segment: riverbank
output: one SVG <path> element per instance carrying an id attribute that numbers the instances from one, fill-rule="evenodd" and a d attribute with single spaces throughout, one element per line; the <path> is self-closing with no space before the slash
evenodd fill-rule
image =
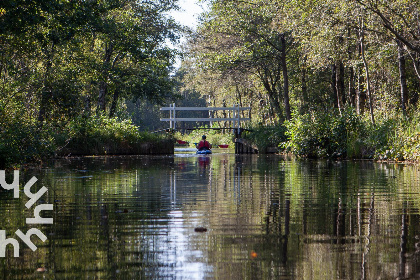
<path id="1" fill-rule="evenodd" d="M 374 125 L 368 115 L 357 114 L 351 107 L 340 114 L 334 111 L 319 113 L 309 113 L 301 115 L 294 115 L 292 119 L 277 125 L 268 126 L 260 124 L 250 124 L 241 136 L 249 145 L 257 148 L 259 153 L 288 153 L 300 158 L 344 160 L 373 160 L 387 162 L 420 162 L 420 114 L 415 112 L 406 116 L 397 115 L 391 116 L 378 116 Z M 213 130 L 207 130 L 203 127 L 203 130 L 197 130 L 189 134 L 182 135 L 178 133 L 175 137 L 191 143 L 201 138 L 201 134 L 206 134 L 211 144 L 220 143 L 233 145 L 234 137 L 231 133 L 223 133 Z"/>
<path id="2" fill-rule="evenodd" d="M 374 125 L 368 117 L 359 115 L 349 109 L 340 115 L 333 112 L 298 115 L 280 125 L 268 127 L 259 125 L 248 128 L 253 132 L 242 135 L 249 141 L 258 146 L 259 151 L 264 151 L 269 147 L 278 147 L 280 152 L 290 153 L 298 157 L 317 159 L 321 158 L 342 159 L 371 159 L 381 161 L 395 161 L 420 162 L 420 121 L 419 114 L 415 113 L 409 116 L 378 117 Z"/>
<path id="3" fill-rule="evenodd" d="M 259 153 L 289 153 L 301 158 L 319 159 L 326 158 L 337 160 L 356 159 L 365 159 L 389 162 L 420 162 L 420 119 L 418 113 L 404 118 L 378 118 L 374 126 L 368 118 L 358 115 L 353 110 L 347 110 L 341 114 L 327 113 L 296 115 L 291 120 L 275 126 L 252 125 L 241 135 L 245 140 L 258 148 Z M 44 124 L 32 123 L 17 119 L 4 124 L 0 131 L 0 168 L 18 168 L 21 164 L 37 162 L 47 159 L 57 157 L 100 155 L 173 154 L 175 141 L 173 137 L 188 142 L 191 146 L 200 139 L 202 134 L 206 134 L 210 142 L 215 146 L 219 144 L 234 146 L 234 136 L 230 133 L 221 133 L 214 130 L 198 130 L 186 135 L 177 133 L 173 136 L 164 134 L 156 134 L 145 132 L 140 132 L 138 127 L 132 124 L 130 120 L 124 120 L 101 116 L 87 117 L 83 116 L 66 123 Z"/>
<path id="4" fill-rule="evenodd" d="M 41 162 L 51 158 L 73 156 L 106 155 L 137 155 L 160 154 L 173 154 L 174 150 L 174 141 L 171 136 L 162 134 L 155 134 L 147 132 L 140 132 L 138 127 L 132 124 L 130 120 L 124 120 L 102 116 L 88 117 L 83 116 L 72 121 L 64 123 L 56 123 L 53 125 L 45 123 L 41 126 L 37 123 L 32 123 L 19 119 L 14 120 L 1 127 L 0 134 L 0 168 L 17 168 L 24 164 Z"/>
<path id="5" fill-rule="evenodd" d="M 169 138 L 165 138 L 159 139 L 145 141 L 141 140 L 137 142 L 132 142 L 130 143 L 126 141 L 122 142 L 118 142 L 96 143 L 91 148 L 89 145 L 83 145 L 84 142 L 86 144 L 86 139 L 82 139 L 81 145 L 74 145 L 81 139 L 75 140 L 74 144 L 70 148 L 66 147 L 56 153 L 58 157 L 76 156 L 107 155 L 142 155 L 165 154 L 174 154 L 174 143 L 173 139 Z"/>

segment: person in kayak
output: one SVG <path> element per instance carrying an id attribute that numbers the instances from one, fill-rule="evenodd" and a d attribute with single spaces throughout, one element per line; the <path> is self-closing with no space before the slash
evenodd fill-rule
<path id="1" fill-rule="evenodd" d="M 213 147 L 212 146 L 206 139 L 206 137 L 204 134 L 202 137 L 202 140 L 198 143 L 197 148 L 200 151 L 205 150 L 209 150 Z"/>

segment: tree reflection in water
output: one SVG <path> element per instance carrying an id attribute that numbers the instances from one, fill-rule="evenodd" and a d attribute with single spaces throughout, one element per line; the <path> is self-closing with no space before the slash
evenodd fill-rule
<path id="1" fill-rule="evenodd" d="M 0 260 L 0 275 L 5 279 L 17 279 L 39 277 L 50 279 L 72 278 L 139 279 L 374 279 L 419 278 L 419 216 L 420 196 L 419 171 L 413 166 L 379 164 L 371 162 L 345 162 L 285 160 L 279 156 L 216 154 L 202 158 L 192 154 L 167 157 L 104 157 L 57 160 L 50 167 L 39 171 L 26 171 L 25 177 L 36 176 L 49 190 L 46 203 L 54 203 L 54 225 L 43 225 L 41 230 L 49 235 L 45 244 L 33 239 L 39 250 L 33 252 L 21 245 L 21 258 L 11 258 L 12 250 L 8 249 L 8 257 Z M 12 233 L 18 228 L 26 232 L 25 218 L 32 216 L 24 207 L 24 201 L 18 203 L 6 192 L 0 192 L 2 218 L 0 228 Z"/>

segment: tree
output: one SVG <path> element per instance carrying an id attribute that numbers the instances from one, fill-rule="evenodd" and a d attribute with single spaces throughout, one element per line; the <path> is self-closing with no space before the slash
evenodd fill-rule
<path id="1" fill-rule="evenodd" d="M 331 98 L 339 109 L 349 100 L 351 105 L 360 108 L 359 112 L 363 113 L 365 96 L 366 92 L 369 99 L 369 111 L 373 120 L 373 110 L 377 101 L 377 106 L 387 106 L 397 108 L 394 104 L 387 101 L 380 96 L 388 95 L 393 98 L 396 88 L 392 85 L 396 82 L 402 83 L 395 74 L 392 65 L 396 60 L 392 59 L 398 55 L 395 40 L 397 36 L 386 27 L 391 21 L 386 19 L 391 18 L 396 22 L 392 22 L 391 26 L 406 26 L 408 31 L 401 32 L 408 35 L 411 39 L 415 38 L 417 30 L 413 32 L 414 21 L 412 16 L 409 21 L 404 19 L 411 13 L 417 14 L 413 5 L 399 1 L 354 1 L 328 0 L 326 1 L 290 1 L 285 5 L 281 5 L 284 17 L 278 19 L 279 27 L 292 26 L 292 35 L 297 43 L 301 46 L 307 62 L 314 71 L 324 71 L 330 67 L 332 94 Z M 347 78 L 349 86 L 345 89 L 345 79 Z M 384 18 L 381 13 L 388 16 Z"/>
<path id="2" fill-rule="evenodd" d="M 118 101 L 121 97 L 132 98 L 147 97 L 155 101 L 160 101 L 173 93 L 173 85 L 170 74 L 176 51 L 166 46 L 166 40 L 176 40 L 179 27 L 166 13 L 171 9 L 177 9 L 176 0 L 154 1 L 115 0 L 97 1 L 52 1 L 21 1 L 18 6 L 14 1 L 5 0 L 0 5 L 0 36 L 2 52 L 0 59 L 0 76 L 4 101 L 10 104 L 7 100 L 13 99 L 18 103 L 24 103 L 31 118 L 35 115 L 41 125 L 46 121 L 59 121 L 71 118 L 84 111 L 89 114 L 92 100 L 98 100 L 98 107 L 102 113 L 107 107 L 111 116 L 116 113 Z"/>
<path id="3" fill-rule="evenodd" d="M 251 76 L 258 78 L 266 93 L 273 109 L 278 117 L 283 117 L 283 111 L 287 120 L 291 118 L 289 99 L 289 93 L 288 54 L 292 45 L 292 40 L 287 31 L 279 32 L 272 28 L 273 18 L 276 12 L 275 6 L 265 1 L 244 2 L 230 1 L 213 1 L 208 19 L 202 25 L 194 42 L 195 46 L 194 51 L 200 64 L 212 71 L 220 72 L 222 76 Z M 282 101 L 284 105 L 280 106 Z"/>
<path id="4" fill-rule="evenodd" d="M 0 18 L 0 25 L 2 45 L 5 55 L 2 59 L 3 82 L 17 84 L 19 88 L 25 83 L 24 78 L 31 82 L 27 89 L 28 93 L 39 97 L 38 120 L 42 123 L 45 117 L 47 109 L 56 94 L 62 90 L 60 82 L 56 83 L 57 79 L 56 59 L 58 55 L 62 55 L 62 49 L 87 27 L 97 20 L 102 12 L 106 9 L 105 2 L 101 3 L 86 1 L 59 2 L 55 1 L 21 1 L 17 6 L 15 1 L 5 1 L 0 5 L 3 12 Z M 15 89 L 4 89 L 11 92 Z"/>
<path id="5" fill-rule="evenodd" d="M 102 57 L 102 61 L 98 61 L 99 67 L 99 92 L 97 106 L 97 112 L 104 112 L 106 108 L 108 91 L 113 93 L 110 115 L 114 114 L 117 101 L 120 95 L 124 94 L 132 98 L 137 98 L 145 96 L 157 101 L 168 96 L 172 91 L 169 77 L 171 66 L 174 62 L 175 52 L 166 46 L 166 39 L 176 40 L 179 27 L 174 21 L 166 18 L 163 13 L 175 8 L 175 1 L 169 0 L 160 2 L 142 1 L 126 1 L 119 7 L 108 12 L 104 17 L 103 22 L 94 39 L 96 56 Z"/>

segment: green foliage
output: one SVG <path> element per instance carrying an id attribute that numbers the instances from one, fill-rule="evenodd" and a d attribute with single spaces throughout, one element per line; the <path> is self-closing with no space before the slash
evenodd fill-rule
<path id="1" fill-rule="evenodd" d="M 29 122 L 22 118 L 10 118 L 5 122 L 0 122 L 0 168 L 12 167 L 16 167 L 23 163 L 36 162 L 58 155 L 78 155 L 129 154 L 136 154 L 140 152 L 141 145 L 145 143 L 153 143 L 158 144 L 166 138 L 164 136 L 145 132 L 139 132 L 138 127 L 132 124 L 131 120 L 121 120 L 117 118 L 109 118 L 105 116 L 93 117 L 82 116 L 62 125 L 45 125 L 41 127 L 37 126 L 37 122 Z"/>
<path id="2" fill-rule="evenodd" d="M 209 95 L 209 102 L 216 102 L 220 105 L 238 103 L 244 106 L 253 104 L 261 120 L 278 120 L 288 116 L 290 102 L 288 101 L 289 89 L 286 89 L 285 75 L 286 69 L 282 67 L 283 55 L 288 56 L 284 59 L 290 59 L 297 49 L 291 47 L 293 41 L 287 30 L 278 30 L 273 22 L 278 11 L 277 5 L 266 1 L 241 2 L 229 0 L 230 1 L 212 1 L 211 6 L 206 19 L 198 30 L 199 34 L 191 47 L 194 56 L 192 69 L 198 87 Z M 269 109 L 265 110 L 265 104 L 269 104 Z"/>
<path id="3" fill-rule="evenodd" d="M 291 121 L 285 123 L 287 130 L 286 134 L 290 140 L 281 144 L 283 148 L 299 156 L 311 158 L 342 157 L 348 157 L 352 158 L 356 157 L 361 158 L 370 156 L 369 149 L 364 141 L 367 132 L 365 126 L 366 125 L 358 115 L 352 110 L 347 110 L 341 116 L 331 113 L 323 113 L 313 114 L 295 115 Z"/>
<path id="4" fill-rule="evenodd" d="M 60 153 L 64 154 L 68 153 L 75 154 L 93 155 L 98 154 L 137 154 L 139 147 L 142 143 L 149 142 L 156 143 L 163 139 L 163 136 L 146 132 L 140 132 L 137 126 L 133 124 L 131 120 L 121 120 L 117 118 L 110 118 L 105 116 L 91 117 L 82 116 L 71 122 L 68 127 L 68 131 L 71 138 L 66 146 Z"/>
<path id="5" fill-rule="evenodd" d="M 45 127 L 41 129 L 34 125 L 36 124 L 21 119 L 16 118 L 7 123 L 0 123 L 0 168 L 12 167 L 16 167 L 25 162 L 32 162 L 41 160 L 41 159 L 53 156 L 56 146 L 54 135 L 56 131 L 53 127 Z"/>
<path id="6" fill-rule="evenodd" d="M 93 111 L 91 100 L 97 100 L 101 95 L 101 110 L 109 110 L 111 117 L 115 113 L 118 100 L 124 98 L 135 100 L 144 97 L 157 103 L 162 103 L 173 95 L 174 82 L 171 76 L 172 67 L 177 51 L 168 47 L 167 40 L 176 41 L 180 27 L 168 16 L 167 12 L 176 8 L 176 0 L 154 1 L 60 1 L 54 0 L 42 1 L 38 0 L 30 1 L 23 0 L 19 2 L 6 0 L 0 3 L 0 39 L 1 43 L 0 72 L 0 85 L 2 89 L 0 100 L 16 97 L 41 121 L 54 122 L 71 119 L 85 111 Z M 100 90 L 106 94 L 100 95 Z"/>
<path id="7" fill-rule="evenodd" d="M 173 97 L 172 65 L 177 51 L 168 47 L 168 40 L 176 42 L 180 26 L 168 14 L 169 10 L 176 9 L 177 0 L 153 1 L 89 1 L 25 0 L 19 1 L 5 0 L 0 3 L 0 89 L 0 166 L 7 166 L 50 157 L 55 154 L 77 149 L 84 153 L 104 153 L 112 151 L 136 152 L 136 143 L 155 140 L 155 136 L 139 133 L 136 126 L 124 120 L 82 117 L 92 113 L 102 92 L 100 111 L 108 110 L 110 115 L 126 115 L 118 105 L 125 104 L 120 100 L 145 98 L 155 103 L 162 103 Z"/>
<path id="8" fill-rule="evenodd" d="M 418 72 L 413 62 L 418 56 L 420 49 L 415 47 L 420 31 L 414 27 L 419 25 L 419 19 L 413 16 L 419 13 L 419 6 L 409 1 L 344 1 L 340 0 L 322 1 L 279 1 L 265 0 L 247 1 L 215 0 L 209 2 L 209 9 L 197 31 L 197 35 L 191 41 L 192 59 L 190 69 L 195 80 L 192 84 L 199 88 L 203 96 L 208 97 L 208 102 L 217 106 L 234 101 L 252 107 L 253 120 L 257 118 L 267 125 L 277 124 L 283 120 L 286 110 L 286 78 L 288 78 L 290 89 L 290 105 L 298 112 L 318 115 L 333 108 L 342 110 L 347 106 L 353 107 L 361 116 L 372 105 L 372 119 L 383 111 L 395 113 L 399 111 L 403 102 L 408 111 L 415 109 L 419 100 Z M 360 154 L 363 144 L 355 140 L 349 143 L 348 151 L 352 154 Z M 287 72 L 281 67 L 282 61 L 281 57 L 283 46 L 287 51 L 286 61 Z M 395 36 L 403 43 L 403 53 L 400 57 Z M 401 84 L 407 84 L 406 94 L 400 95 Z M 404 65 L 399 66 L 399 57 L 405 58 Z M 401 69 L 405 69 L 404 79 L 400 74 Z M 286 40 L 284 44 L 280 44 L 283 34 Z M 349 138 L 358 139 L 356 135 L 349 135 Z M 361 50 L 361 42 L 363 42 L 363 57 Z M 366 92 L 368 82 L 370 95 Z"/>
<path id="9" fill-rule="evenodd" d="M 315 158 L 337 157 L 344 158 L 353 158 L 360 159 L 365 158 L 381 160 L 411 160 L 418 161 L 420 157 L 420 123 L 418 114 L 414 114 L 406 119 L 402 119 L 397 117 L 391 118 L 379 118 L 376 125 L 372 125 L 368 118 L 364 119 L 356 114 L 351 110 L 347 110 L 341 117 L 331 113 L 298 115 L 294 117 L 292 121 L 286 123 L 288 140 L 281 145 L 284 149 L 302 157 Z"/>
<path id="10" fill-rule="evenodd" d="M 415 113 L 405 119 L 395 118 L 389 119 L 379 124 L 377 130 L 374 134 L 374 139 L 377 141 L 378 145 L 375 155 L 375 159 L 382 160 L 407 160 L 420 161 L 420 128 L 419 113 Z"/>
<path id="11" fill-rule="evenodd" d="M 162 113 L 153 105 L 174 102 L 190 106 L 250 106 L 253 120 L 263 124 L 251 126 L 252 132 L 243 135 L 262 150 L 269 146 L 278 145 L 300 156 L 317 158 L 322 157 L 373 158 L 390 160 L 417 160 L 419 156 L 419 117 L 415 112 L 420 94 L 416 64 L 412 63 L 420 53 L 417 42 L 419 6 L 407 1 L 288 1 L 259 0 L 248 2 L 225 0 L 210 1 L 208 11 L 191 42 L 191 58 L 175 76 L 171 68 L 178 51 L 168 48 L 167 40 L 176 41 L 181 28 L 167 14 L 176 7 L 177 0 L 153 1 L 87 1 L 27 0 L 17 1 L 5 0 L 0 5 L 0 39 L 1 43 L 0 70 L 0 165 L 4 166 L 25 161 L 39 160 L 57 153 L 73 153 L 94 154 L 135 152 L 140 142 L 157 140 L 149 134 L 143 134 L 129 121 L 111 117 L 132 115 L 132 120 L 144 130 L 158 130 L 161 124 L 154 123 Z M 198 142 L 204 133 L 213 144 L 232 144 L 232 132 L 202 130 L 178 137 L 191 143 Z M 292 120 L 280 125 L 290 104 L 296 112 Z M 365 119 L 364 112 L 371 104 L 376 126 Z M 100 113 L 109 112 L 109 117 L 89 117 L 96 104 Z M 365 99 L 368 71 L 370 75 L 371 101 Z M 408 118 L 398 117 L 402 101 L 407 108 Z M 407 83 L 407 96 L 401 99 L 400 87 Z M 360 41 L 364 42 L 364 57 L 360 55 Z M 397 49 L 395 34 L 404 46 Z M 124 108 L 122 100 L 133 100 Z M 405 82 L 400 73 L 405 68 Z M 178 128 L 188 128 L 183 123 Z M 176 100 L 182 95 L 184 100 Z"/>
<path id="12" fill-rule="evenodd" d="M 283 142 L 287 141 L 286 131 L 286 127 L 284 125 L 270 126 L 265 126 L 258 124 L 259 125 L 252 126 L 252 125 L 248 128 L 251 132 L 246 132 L 243 134 L 244 138 L 251 142 L 253 144 L 257 146 L 259 151 L 265 151 L 269 147 L 277 147 Z"/>

